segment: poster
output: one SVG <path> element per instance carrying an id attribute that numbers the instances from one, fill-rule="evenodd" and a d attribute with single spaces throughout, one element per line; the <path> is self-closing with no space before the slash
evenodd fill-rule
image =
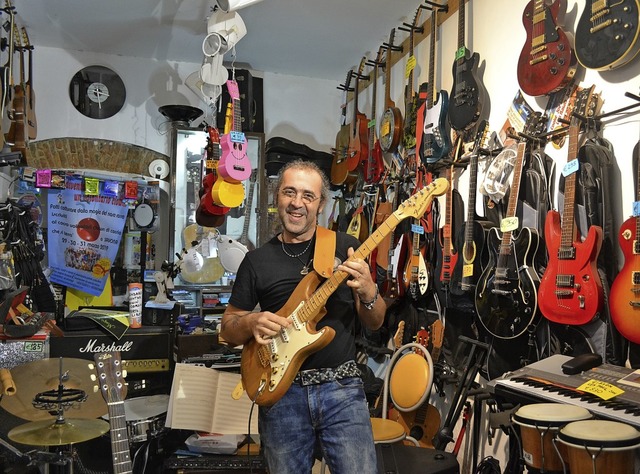
<path id="1" fill-rule="evenodd" d="M 106 195 L 100 192 L 90 195 L 83 191 L 84 177 L 72 176 L 66 178 L 66 187 L 62 189 L 50 189 L 48 196 L 48 230 L 49 266 L 52 271 L 49 279 L 55 283 L 81 290 L 94 296 L 99 296 L 102 292 L 113 261 L 117 254 L 129 208 L 127 203 L 118 197 Z"/>

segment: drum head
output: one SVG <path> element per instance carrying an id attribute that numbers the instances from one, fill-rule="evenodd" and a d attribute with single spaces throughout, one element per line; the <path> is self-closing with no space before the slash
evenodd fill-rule
<path id="1" fill-rule="evenodd" d="M 586 420 L 593 417 L 589 411 L 581 407 L 571 405 L 556 403 L 542 403 L 536 404 L 526 405 L 518 409 L 513 416 L 514 423 L 525 426 L 533 427 L 538 426 L 560 427 L 565 425 L 569 422 L 582 420 Z"/>
<path id="2" fill-rule="evenodd" d="M 125 417 L 127 422 L 131 421 L 146 420 L 167 412 L 169 399 L 169 395 L 154 395 L 152 396 L 148 396 L 129 399 L 124 400 Z M 107 413 L 103 418 L 108 420 L 109 418 Z"/>
<path id="3" fill-rule="evenodd" d="M 606 448 L 610 450 L 623 450 L 635 448 L 640 446 L 640 432 L 632 426 L 620 422 L 604 420 L 585 420 L 569 423 L 563 427 L 558 434 L 558 440 L 570 446 L 581 448 L 585 447 Z"/>

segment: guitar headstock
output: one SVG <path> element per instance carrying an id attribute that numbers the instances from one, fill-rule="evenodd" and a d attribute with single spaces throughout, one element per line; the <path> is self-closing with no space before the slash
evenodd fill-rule
<path id="1" fill-rule="evenodd" d="M 398 206 L 393 215 L 401 219 L 408 217 L 422 217 L 431 203 L 431 202 L 435 196 L 442 196 L 449 188 L 449 181 L 445 178 L 438 178 L 423 188 L 416 192 L 408 199 Z"/>
<path id="2" fill-rule="evenodd" d="M 236 100 L 240 99 L 239 88 L 237 82 L 234 80 L 227 80 L 226 85 L 227 85 L 227 89 L 232 100 Z"/>
<path id="3" fill-rule="evenodd" d="M 489 124 L 488 120 L 484 119 L 479 123 L 476 135 L 473 146 L 474 153 L 477 153 L 478 150 L 486 147 L 489 134 Z"/>
<path id="4" fill-rule="evenodd" d="M 398 327 L 394 336 L 393 339 L 394 346 L 396 349 L 402 346 L 404 335 L 405 322 L 406 321 L 402 320 L 398 323 Z"/>
<path id="5" fill-rule="evenodd" d="M 428 349 L 428 347 L 430 339 L 430 332 L 423 327 L 416 333 L 416 343 L 420 344 L 422 346 L 426 349 Z"/>
<path id="6" fill-rule="evenodd" d="M 33 47 L 30 42 L 27 32 L 26 28 L 23 26 L 21 27 L 22 39 L 22 46 L 25 50 L 29 50 L 33 49 Z"/>
<path id="7" fill-rule="evenodd" d="M 124 380 L 126 372 L 122 367 L 122 363 L 119 350 L 109 352 L 99 352 L 94 355 L 95 366 L 98 376 L 98 383 L 104 399 L 107 403 L 122 401 L 126 398 L 127 389 Z"/>
<path id="8" fill-rule="evenodd" d="M 595 93 L 595 86 L 593 85 L 579 91 L 576 96 L 576 98 L 572 113 L 571 126 L 579 126 L 587 120 L 594 117 L 598 112 L 602 104 L 599 94 Z"/>
<path id="9" fill-rule="evenodd" d="M 388 42 L 386 45 L 386 63 L 387 65 L 386 70 L 386 74 L 390 76 L 391 62 L 392 48 L 393 48 L 395 37 L 395 28 L 392 28 L 390 33 Z"/>

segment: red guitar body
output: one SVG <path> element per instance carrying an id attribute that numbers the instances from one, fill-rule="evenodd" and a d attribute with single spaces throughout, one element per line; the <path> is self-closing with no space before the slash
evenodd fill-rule
<path id="1" fill-rule="evenodd" d="M 567 259 L 559 258 L 561 235 L 560 214 L 556 211 L 549 211 L 545 224 L 545 237 L 549 255 L 549 262 L 541 280 L 538 292 L 538 303 L 540 311 L 549 320 L 560 324 L 577 325 L 589 323 L 598 313 L 602 309 L 604 301 L 603 288 L 597 269 L 597 259 L 602 243 L 602 229 L 598 226 L 591 226 L 584 241 L 574 241 L 575 258 Z"/>
<path id="2" fill-rule="evenodd" d="M 372 150 L 369 151 L 369 157 L 363 161 L 364 175 L 365 182 L 368 184 L 378 183 L 380 180 L 384 171 L 384 164 L 382 152 L 379 142 L 376 141 Z M 372 130 L 371 133 L 375 133 Z"/>
<path id="3" fill-rule="evenodd" d="M 369 153 L 368 134 L 368 127 L 367 129 L 368 119 L 363 113 L 357 113 L 357 118 L 353 133 L 350 138 L 349 147 L 350 152 L 347 158 L 347 168 L 351 171 L 355 171 L 362 161 L 366 161 Z"/>
<path id="4" fill-rule="evenodd" d="M 531 0 L 525 8 L 522 20 L 527 33 L 527 38 L 518 60 L 517 73 L 518 80 L 522 91 L 531 96 L 542 96 L 561 89 L 567 85 L 574 76 L 576 69 L 576 61 L 572 46 L 572 42 L 564 31 L 557 26 L 559 9 L 564 0 L 557 0 L 550 5 L 546 5 L 545 0 Z"/>
<path id="5" fill-rule="evenodd" d="M 448 242 L 441 245 L 442 251 L 442 258 L 439 278 L 443 285 L 450 285 L 454 269 L 456 267 L 458 259 L 458 252 L 453 250 L 452 248 L 447 248 Z M 445 242 L 450 239 L 445 239 L 445 232 L 451 233 L 450 228 L 445 227 L 439 232 L 441 233 L 440 242 Z"/>
<path id="6" fill-rule="evenodd" d="M 611 287 L 609 300 L 611 317 L 615 326 L 622 335 L 631 342 L 640 343 L 640 243 L 638 239 L 638 226 L 640 222 L 640 217 L 631 217 L 622 224 L 619 233 L 619 243 L 624 256 L 624 266 L 615 278 Z"/>

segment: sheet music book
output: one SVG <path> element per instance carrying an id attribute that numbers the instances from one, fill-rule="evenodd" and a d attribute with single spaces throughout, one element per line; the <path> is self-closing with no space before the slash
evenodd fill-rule
<path id="1" fill-rule="evenodd" d="M 169 402 L 165 426 L 175 429 L 183 429 L 199 431 L 209 433 L 232 434 L 247 434 L 251 405 L 252 403 L 244 390 L 239 400 L 232 399 L 232 394 L 240 382 L 240 374 L 222 371 L 202 366 L 180 363 L 176 363 Z M 256 405 L 251 418 L 251 434 L 258 434 L 258 414 Z"/>

